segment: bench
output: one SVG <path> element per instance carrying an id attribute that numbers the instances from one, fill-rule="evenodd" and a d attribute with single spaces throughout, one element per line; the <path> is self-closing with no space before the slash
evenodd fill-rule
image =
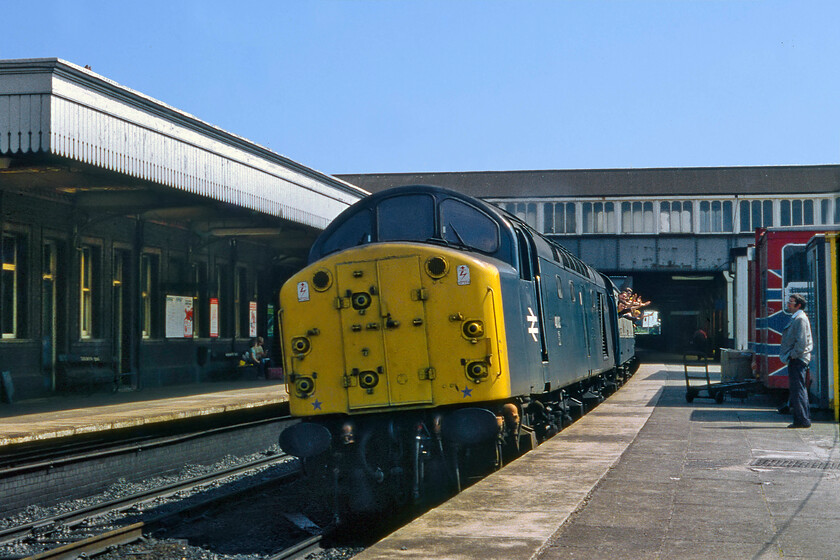
<path id="1" fill-rule="evenodd" d="M 59 385 L 60 389 L 67 391 L 83 390 L 91 392 L 98 388 L 114 391 L 117 389 L 117 381 L 112 362 L 103 359 L 96 355 L 60 354 L 56 361 Z"/>
<path id="2" fill-rule="evenodd" d="M 252 365 L 239 365 L 243 354 L 242 352 L 227 352 L 215 351 L 211 353 L 210 359 L 215 362 L 224 362 L 229 365 L 220 370 L 216 369 L 211 378 L 216 381 L 243 379 L 250 377 L 256 377 L 256 367 Z"/>

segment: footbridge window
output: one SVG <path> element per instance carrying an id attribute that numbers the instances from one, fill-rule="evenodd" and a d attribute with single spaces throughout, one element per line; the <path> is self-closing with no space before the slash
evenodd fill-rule
<path id="1" fill-rule="evenodd" d="M 740 232 L 751 232 L 760 227 L 773 227 L 773 200 L 742 200 L 740 203 Z"/>
<path id="2" fill-rule="evenodd" d="M 674 201 L 672 202 L 664 201 L 660 203 L 660 232 L 665 233 L 690 233 L 693 229 L 693 222 L 692 201 Z"/>
<path id="3" fill-rule="evenodd" d="M 543 205 L 544 233 L 567 234 L 572 234 L 576 233 L 576 214 L 575 203 L 571 202 L 562 202 L 558 203 L 547 203 Z"/>
<path id="4" fill-rule="evenodd" d="M 654 233 L 654 227 L 653 202 L 638 202 L 623 202 L 621 207 L 622 217 L 622 233 Z"/>
<path id="5" fill-rule="evenodd" d="M 700 233 L 721 233 L 733 231 L 733 214 L 732 201 L 728 200 L 723 201 L 717 200 L 711 201 L 705 200 L 700 202 L 699 221 Z"/>
<path id="6" fill-rule="evenodd" d="M 814 205 L 813 200 L 808 199 L 804 200 L 800 199 L 784 200 L 780 201 L 780 226 L 787 226 L 814 225 Z"/>
<path id="7" fill-rule="evenodd" d="M 614 204 L 613 202 L 588 202 L 582 204 L 583 222 L 583 233 L 597 233 L 606 234 L 615 233 L 616 229 L 616 223 Z M 651 221 L 652 219 L 652 207 L 651 203 L 645 203 L 651 206 Z"/>
<path id="8" fill-rule="evenodd" d="M 511 202 L 504 205 L 505 210 L 514 215 L 532 227 L 537 229 L 537 203 Z"/>

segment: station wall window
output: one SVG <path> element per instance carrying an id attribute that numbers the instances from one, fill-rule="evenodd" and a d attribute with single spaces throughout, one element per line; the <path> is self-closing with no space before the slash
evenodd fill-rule
<path id="1" fill-rule="evenodd" d="M 615 233 L 616 228 L 615 221 L 615 210 L 613 202 L 587 202 L 582 204 L 582 217 L 583 233 L 601 233 L 606 234 Z"/>
<path id="2" fill-rule="evenodd" d="M 733 214 L 732 201 L 707 201 L 700 201 L 699 220 L 699 231 L 703 233 L 733 232 Z"/>
<path id="3" fill-rule="evenodd" d="M 773 227 L 773 202 L 770 200 L 741 200 L 739 209 L 740 217 L 740 232 L 753 232 L 756 228 L 763 227 Z"/>
<path id="4" fill-rule="evenodd" d="M 798 199 L 792 200 L 784 200 L 780 201 L 780 226 L 787 226 L 814 225 L 814 205 L 813 200 L 809 199 L 804 200 Z"/>
<path id="5" fill-rule="evenodd" d="M 622 217 L 622 233 L 654 233 L 653 202 L 623 202 L 621 207 Z"/>
<path id="6" fill-rule="evenodd" d="M 158 333 L 158 327 L 157 312 L 159 300 L 158 288 L 159 266 L 159 255 L 146 253 L 141 255 L 140 264 L 141 320 L 142 329 L 141 327 L 142 338 L 147 339 L 154 338 Z"/>
<path id="7" fill-rule="evenodd" d="M 520 219 L 532 227 L 537 228 L 537 203 L 513 202 L 508 203 L 505 203 L 504 208 L 510 213 L 515 215 Z"/>
<path id="8" fill-rule="evenodd" d="M 2 325 L 2 338 L 7 339 L 21 338 L 24 334 L 23 330 L 26 314 L 26 271 L 25 256 L 26 240 L 23 235 L 5 232 L 2 236 L 2 269 L 0 273 L 0 325 Z"/>
<path id="9" fill-rule="evenodd" d="M 660 203 L 660 232 L 667 233 L 690 233 L 693 229 L 693 205 L 691 201 L 674 201 L 672 202 L 664 201 Z"/>
<path id="10" fill-rule="evenodd" d="M 97 311 L 99 307 L 98 303 L 100 299 L 100 273 L 101 251 L 98 246 L 84 245 L 79 249 L 80 279 L 80 293 L 79 316 L 80 338 L 89 339 L 97 336 L 98 320 Z"/>
<path id="11" fill-rule="evenodd" d="M 840 197 L 839 197 L 834 200 L 834 224 L 840 224 Z"/>
<path id="12" fill-rule="evenodd" d="M 544 229 L 545 233 L 551 233 L 562 234 L 567 233 L 571 234 L 576 233 L 576 214 L 575 203 L 571 202 L 563 203 L 547 203 L 543 205 Z"/>

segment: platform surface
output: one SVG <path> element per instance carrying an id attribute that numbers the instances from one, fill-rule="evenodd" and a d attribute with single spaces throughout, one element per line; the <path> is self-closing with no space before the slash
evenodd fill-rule
<path id="1" fill-rule="evenodd" d="M 59 396 L 0 406 L 0 451 L 2 446 L 103 431 L 278 404 L 288 400 L 284 383 L 277 381 L 243 381 L 239 382 L 197 384 L 163 387 L 123 393 L 99 393 L 88 395 Z"/>
<path id="2" fill-rule="evenodd" d="M 786 429 L 791 417 L 779 415 L 766 396 L 751 396 L 745 401 L 728 398 L 722 405 L 703 398 L 687 404 L 682 365 L 643 365 L 633 378 L 612 397 L 551 440 L 356 556 L 354 560 L 403 559 L 632 559 L 787 558 L 810 559 L 840 558 L 840 437 L 837 423 L 815 421 L 811 429 Z"/>

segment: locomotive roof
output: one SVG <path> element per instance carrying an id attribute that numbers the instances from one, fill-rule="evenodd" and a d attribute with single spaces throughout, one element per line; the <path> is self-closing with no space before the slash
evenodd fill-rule
<path id="1" fill-rule="evenodd" d="M 575 272 L 600 285 L 605 285 L 602 275 L 578 259 L 562 246 L 548 239 L 516 217 L 496 206 L 462 193 L 442 187 L 427 185 L 405 185 L 378 192 L 355 203 L 340 214 L 321 234 L 311 248 L 309 260 L 310 264 L 327 255 L 349 247 L 377 241 L 377 217 L 373 210 L 379 208 L 384 201 L 402 196 L 425 195 L 433 197 L 438 205 L 444 200 L 455 199 L 478 210 L 498 226 L 498 245 L 477 248 L 463 243 L 456 244 L 456 248 L 475 250 L 506 262 L 518 269 L 514 227 L 527 232 L 533 240 L 539 256 Z M 408 238 L 404 240 L 447 244 L 445 232 L 436 230 L 434 235 L 423 239 Z M 460 233 L 452 228 L 459 242 L 463 242 L 462 235 L 467 236 L 468 231 Z M 353 229 L 352 223 L 361 217 L 361 228 Z M 422 208 L 415 207 L 410 209 L 413 214 L 422 213 Z M 335 238 L 341 238 L 339 243 L 333 242 Z M 355 240 L 346 238 L 355 234 Z M 437 207 L 433 212 L 438 213 Z"/>

